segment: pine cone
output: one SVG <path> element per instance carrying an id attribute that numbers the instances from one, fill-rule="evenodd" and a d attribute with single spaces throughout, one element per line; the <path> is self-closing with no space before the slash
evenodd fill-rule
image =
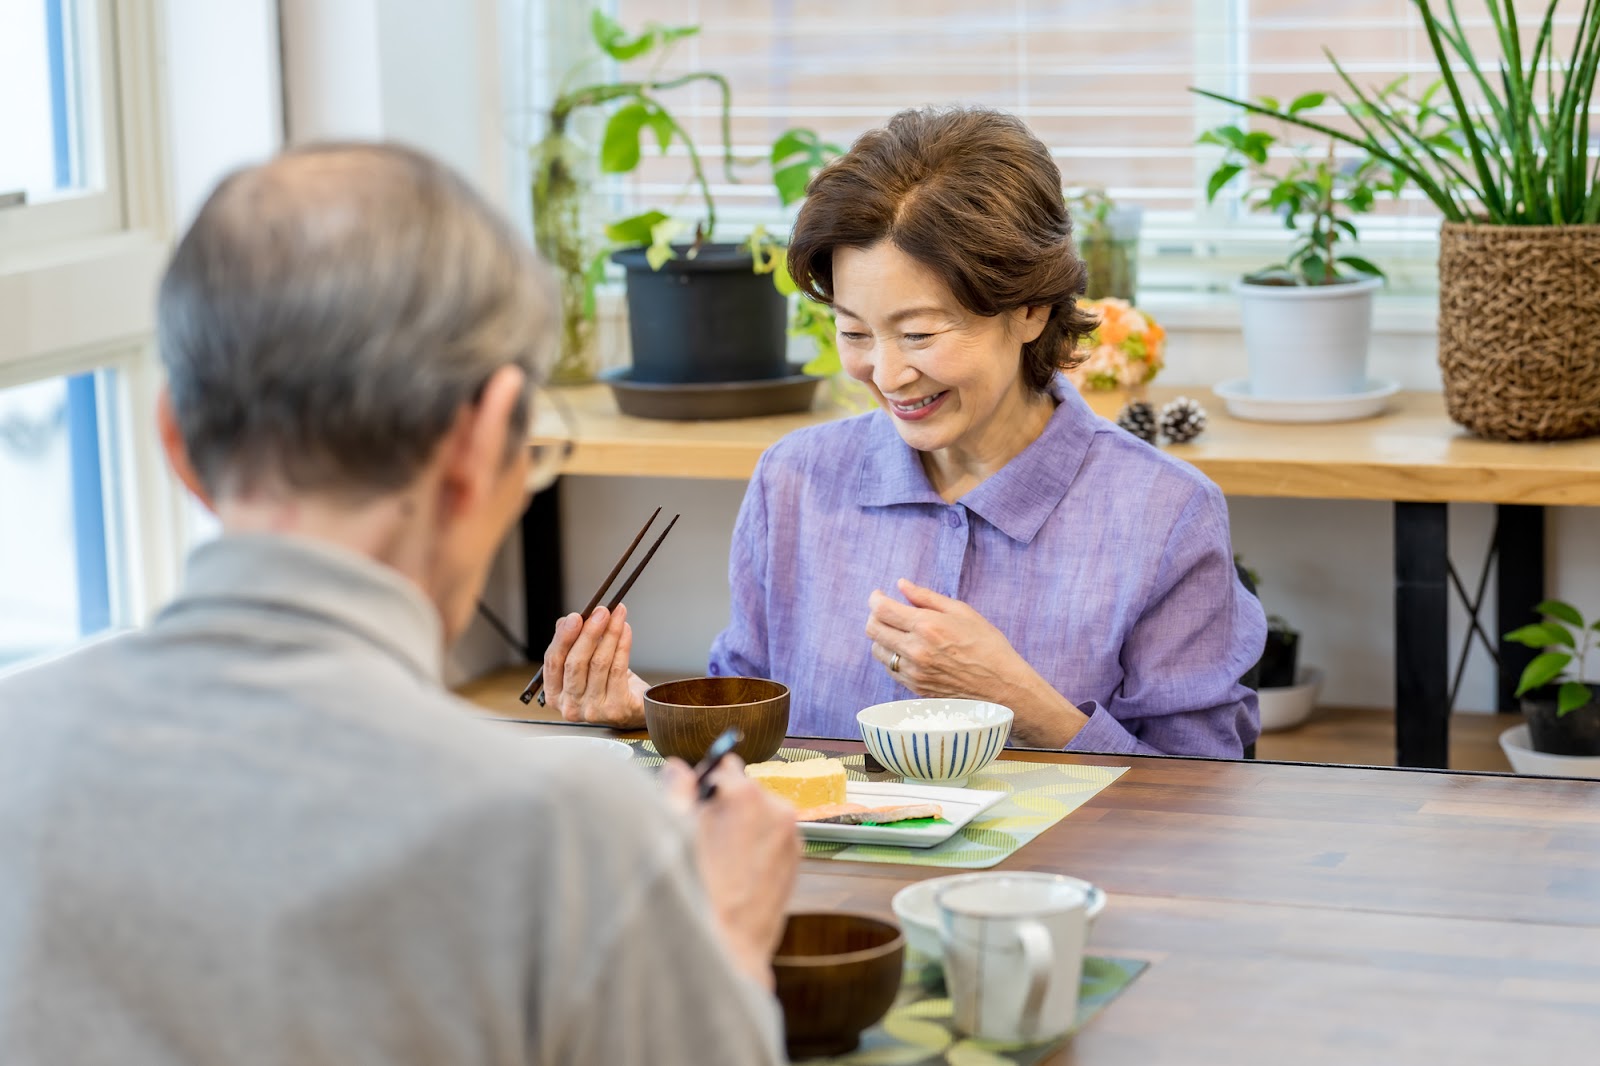
<path id="1" fill-rule="evenodd" d="M 1136 402 L 1126 405 L 1116 418 L 1117 425 L 1148 443 L 1155 444 L 1158 434 L 1158 428 L 1155 410 L 1152 405 L 1146 402 Z"/>
<path id="2" fill-rule="evenodd" d="M 1160 429 L 1172 444 L 1180 444 L 1195 439 L 1204 429 L 1208 418 L 1204 409 L 1197 401 L 1187 397 L 1179 397 L 1162 407 L 1160 419 Z"/>

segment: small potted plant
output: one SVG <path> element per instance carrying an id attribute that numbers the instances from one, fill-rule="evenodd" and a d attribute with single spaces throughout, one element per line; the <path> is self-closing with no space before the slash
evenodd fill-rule
<path id="1" fill-rule="evenodd" d="M 1269 614 L 1267 636 L 1262 656 L 1251 673 L 1258 698 L 1262 731 L 1269 732 L 1291 729 L 1303 723 L 1315 708 L 1323 677 L 1322 670 L 1312 666 L 1301 667 L 1299 661 L 1300 633 L 1283 617 Z M 1235 564 L 1250 591 L 1258 595 L 1262 580 L 1258 572 L 1245 566 L 1239 556 L 1235 555 Z"/>
<path id="2" fill-rule="evenodd" d="M 786 372 L 782 303 L 765 280 L 755 276 L 750 252 L 740 244 L 715 244 L 716 206 L 702 157 L 687 129 L 668 108 L 663 94 L 701 81 L 718 89 L 725 175 L 735 182 L 731 136 L 731 91 L 725 76 L 707 70 L 669 75 L 660 71 L 676 43 L 699 32 L 699 27 L 652 24 L 633 35 L 601 11 L 591 12 L 591 36 L 602 54 L 619 64 L 650 63 L 642 75 L 579 85 L 562 91 L 550 109 L 545 137 L 535 149 L 534 214 L 539 246 L 562 274 L 566 341 L 554 379 L 572 383 L 593 377 L 593 357 L 588 352 L 594 314 L 594 293 L 608 256 L 625 268 L 634 380 L 664 383 L 743 381 L 781 376 Z M 704 214 L 691 226 L 656 208 L 605 225 L 604 236 L 621 250 L 593 251 L 583 217 L 582 155 L 571 137 L 572 117 L 582 109 L 602 109 L 606 115 L 598 162 L 599 173 L 620 175 L 634 172 L 642 162 L 647 138 L 665 154 L 675 143 L 684 149 Z"/>
<path id="3" fill-rule="evenodd" d="M 1559 0 L 1520 13 L 1514 4 L 1411 0 L 1428 47 L 1416 60 L 1434 69 L 1438 80 L 1416 98 L 1403 91 L 1404 77 L 1380 88 L 1363 88 L 1329 50 L 1323 50 L 1343 87 L 1344 122 L 1332 126 L 1307 113 L 1285 114 L 1272 100 L 1254 104 L 1196 88 L 1196 93 L 1342 141 L 1405 175 L 1440 212 L 1438 356 L 1448 416 L 1480 435 L 1499 440 L 1555 440 L 1600 435 L 1600 303 L 1572 296 L 1589 290 L 1600 241 L 1600 173 L 1595 170 L 1592 106 L 1600 66 L 1600 7 L 1570 3 L 1558 19 Z"/>
<path id="4" fill-rule="evenodd" d="M 1110 297 L 1134 304 L 1137 297 L 1138 246 L 1142 212 L 1140 207 L 1118 205 L 1103 188 L 1095 187 L 1075 191 L 1066 197 L 1076 234 L 1078 250 L 1087 268 L 1087 280 L 1084 298 L 1094 300 Z"/>
<path id="5" fill-rule="evenodd" d="M 1242 325 L 1249 362 L 1249 394 L 1256 398 L 1340 397 L 1361 394 L 1369 389 L 1367 366 L 1373 295 L 1382 283 L 1383 271 L 1349 249 L 1359 236 L 1354 217 L 1371 211 L 1381 193 L 1397 194 L 1404 182 L 1392 169 L 1369 156 L 1342 163 L 1335 157 L 1331 140 L 1325 153 L 1303 144 L 1286 145 L 1287 153 L 1274 151 L 1281 143 L 1273 133 L 1229 124 L 1204 132 L 1198 142 L 1223 148 L 1223 157 L 1207 183 L 1208 203 L 1243 176 L 1243 201 L 1254 211 L 1279 215 L 1294 236 L 1286 260 L 1244 277 L 1235 288 L 1241 300 Z M 1295 114 L 1320 106 L 1324 94 L 1311 92 L 1290 103 L 1286 113 Z"/>
<path id="6" fill-rule="evenodd" d="M 1531 750 L 1550 756 L 1576 757 L 1578 764 L 1600 763 L 1600 682 L 1589 673 L 1587 658 L 1594 646 L 1600 620 L 1591 625 L 1574 606 L 1559 600 L 1548 600 L 1535 607 L 1540 620 L 1506 634 L 1505 639 L 1539 651 L 1524 669 L 1516 693 L 1521 698 Z M 1576 764 L 1566 769 L 1580 776 L 1600 775 L 1600 768 L 1589 770 Z M 1515 744 L 1514 729 L 1502 738 L 1502 745 Z M 1514 766 L 1519 761 L 1511 747 L 1506 747 Z"/>
<path id="7" fill-rule="evenodd" d="M 626 98 L 648 98 L 696 79 L 586 80 L 583 76 L 595 60 L 587 59 L 570 71 L 545 116 L 543 137 L 532 149 L 531 197 L 536 246 L 558 273 L 563 315 L 563 343 L 551 376 L 555 384 L 579 384 L 593 380 L 599 362 L 594 347 L 596 288 L 603 279 L 607 250 L 599 248 L 598 227 L 590 222 L 588 201 L 597 161 L 574 128 L 580 115 Z M 674 41 L 693 34 L 698 28 L 653 25 L 633 38 L 603 12 L 594 11 L 590 20 L 591 36 L 599 57 L 621 62 L 665 52 Z"/>

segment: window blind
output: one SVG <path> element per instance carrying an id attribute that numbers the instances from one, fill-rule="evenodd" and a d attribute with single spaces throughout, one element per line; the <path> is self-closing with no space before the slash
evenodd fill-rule
<path id="1" fill-rule="evenodd" d="M 781 230 L 789 217 L 779 206 L 764 159 L 773 140 L 789 126 L 808 127 L 841 146 L 904 107 L 965 103 L 1001 107 L 1022 116 L 1051 149 L 1067 187 L 1103 186 L 1116 201 L 1145 208 L 1143 282 L 1160 288 L 1222 287 L 1245 270 L 1269 262 L 1286 238 L 1279 220 L 1250 213 L 1228 193 L 1208 206 L 1203 192 L 1218 150 L 1194 144 L 1200 131 L 1241 116 L 1187 91 L 1193 85 L 1238 96 L 1292 99 L 1305 92 L 1343 89 L 1323 50 L 1327 47 L 1364 89 L 1407 75 L 1418 93 L 1438 75 L 1425 33 L 1409 0 L 1040 0 L 611 0 L 610 11 L 630 30 L 649 22 L 700 25 L 701 33 L 678 44 L 665 70 L 716 70 L 733 84 L 733 151 L 738 183 L 723 176 L 716 93 L 702 86 L 678 92 L 670 105 L 691 130 L 711 172 L 719 207 L 719 236 L 736 235 L 757 224 Z M 1362 222 L 1363 242 L 1403 290 L 1429 286 L 1438 214 L 1418 192 L 1411 190 Z M 676 145 L 664 158 L 649 152 L 637 172 L 612 191 L 617 211 L 695 207 L 684 150 Z M 1498 56 L 1491 25 L 1476 4 L 1461 4 L 1469 36 L 1485 58 Z M 1333 125 L 1351 125 L 1331 98 L 1314 116 Z M 1570 40 L 1577 9 L 1558 21 L 1558 45 Z M 1288 143 L 1315 143 L 1310 134 L 1280 128 Z"/>

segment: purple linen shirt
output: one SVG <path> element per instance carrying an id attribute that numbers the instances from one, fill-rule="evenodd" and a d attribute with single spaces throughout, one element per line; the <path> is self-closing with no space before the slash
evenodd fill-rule
<path id="1" fill-rule="evenodd" d="M 1059 403 L 1043 433 L 1018 456 L 953 504 L 933 489 L 918 458 L 882 411 L 800 430 L 781 439 L 761 457 L 739 513 L 730 554 L 731 620 L 710 651 L 710 673 L 774 678 L 792 688 L 791 735 L 859 739 L 855 713 L 866 706 L 914 696 L 871 655 L 865 628 L 873 589 L 891 593 L 899 577 L 968 603 L 998 628 L 1034 669 L 1090 718 L 1067 750 L 1236 757 L 1259 733 L 1256 695 L 1238 682 L 1262 654 L 1265 636 L 1264 611 L 1235 575 L 1224 496 L 1203 474 L 1094 415 L 1074 389 L 1058 381 L 1052 389 Z"/>

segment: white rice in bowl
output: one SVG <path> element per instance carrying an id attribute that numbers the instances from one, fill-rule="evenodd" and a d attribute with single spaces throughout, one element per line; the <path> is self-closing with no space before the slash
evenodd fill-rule
<path id="1" fill-rule="evenodd" d="M 919 710 L 909 715 L 896 724 L 895 728 L 909 728 L 934 731 L 970 728 L 984 724 L 972 716 L 964 712 L 929 710 Z"/>

